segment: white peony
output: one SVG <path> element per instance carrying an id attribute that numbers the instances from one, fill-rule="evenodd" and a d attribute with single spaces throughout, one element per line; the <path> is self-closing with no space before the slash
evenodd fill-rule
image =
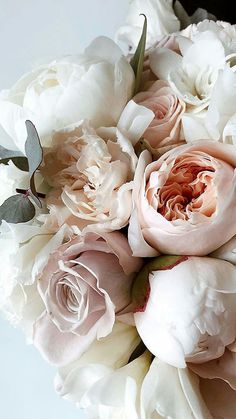
<path id="1" fill-rule="evenodd" d="M 149 275 L 150 291 L 146 307 L 141 311 L 136 312 L 134 316 L 137 329 L 144 343 L 153 354 L 163 361 L 180 368 L 184 368 L 187 362 L 200 363 L 219 358 L 224 352 L 226 346 L 234 342 L 236 335 L 236 268 L 231 263 L 221 260 L 210 258 L 188 257 L 171 269 L 154 271 Z"/>
<path id="2" fill-rule="evenodd" d="M 23 151 L 26 137 L 25 120 L 30 119 L 35 124 L 41 138 L 43 145 L 51 145 L 51 136 L 54 130 L 59 130 L 70 124 L 77 123 L 84 119 L 88 119 L 94 127 L 116 125 L 123 109 L 131 97 L 134 84 L 134 74 L 130 65 L 117 45 L 111 40 L 105 37 L 100 37 L 93 41 L 82 55 L 65 57 L 54 61 L 48 65 L 44 65 L 23 76 L 9 91 L 3 92 L 0 96 L 0 144 L 11 149 L 18 148 Z"/>
<path id="3" fill-rule="evenodd" d="M 128 15 L 126 19 L 126 25 L 120 27 L 116 35 L 116 39 L 120 42 L 124 43 L 127 45 L 129 52 L 133 53 L 137 48 L 142 31 L 143 23 L 143 16 L 139 15 L 144 14 L 147 18 L 147 37 L 146 48 L 148 49 L 154 45 L 163 35 L 167 35 L 180 29 L 180 23 L 174 12 L 172 5 L 172 0 L 133 0 L 131 3 Z"/>

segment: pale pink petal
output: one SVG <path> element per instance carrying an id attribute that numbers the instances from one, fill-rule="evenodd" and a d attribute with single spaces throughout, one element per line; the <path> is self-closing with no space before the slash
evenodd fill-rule
<path id="1" fill-rule="evenodd" d="M 37 320 L 34 326 L 34 344 L 48 362 L 57 366 L 64 365 L 74 360 L 83 354 L 96 337 L 96 330 L 92 329 L 87 336 L 79 336 L 75 334 L 65 332 L 63 333 L 55 326 L 51 319 L 49 315 L 45 313 L 41 318 Z"/>
<path id="2" fill-rule="evenodd" d="M 226 349 L 225 353 L 219 359 L 208 362 L 201 364 L 188 364 L 189 368 L 202 378 L 209 379 L 219 379 L 223 380 L 232 387 L 233 390 L 236 390 L 236 353 L 230 351 L 230 350 Z"/>
<path id="3" fill-rule="evenodd" d="M 236 396 L 235 392 L 228 384 L 221 380 L 216 379 L 210 380 L 204 379 L 200 379 L 200 390 L 206 404 L 210 412 L 214 418 L 219 419 L 234 419 L 236 416 Z"/>

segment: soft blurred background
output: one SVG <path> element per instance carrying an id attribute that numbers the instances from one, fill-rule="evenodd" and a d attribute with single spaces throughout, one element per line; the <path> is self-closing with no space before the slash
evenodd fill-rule
<path id="1" fill-rule="evenodd" d="M 1 57 L 0 80 L 0 89 L 8 87 L 20 76 L 35 65 L 45 62 L 59 55 L 77 53 L 83 50 L 90 42 L 94 38 L 100 35 L 106 35 L 112 37 L 117 29 L 124 21 L 130 0 L 42 0 L 38 1 L 34 0 L 0 0 L 0 51 Z"/>
<path id="2" fill-rule="evenodd" d="M 22 74 L 34 66 L 40 64 L 60 55 L 80 52 L 95 37 L 99 35 L 113 36 L 117 28 L 124 22 L 128 7 L 129 0 L 34 0 L 0 0 L 0 48 L 1 58 L 0 81 L 0 89 L 9 87 Z M 36 350 L 31 346 L 26 346 L 22 333 L 8 325 L 4 319 L 0 318 L 0 419 L 79 419 L 84 417 L 72 405 L 58 398 L 53 389 L 53 380 L 56 371 L 46 364 Z M 182 0 L 190 14 L 199 6 L 207 8 L 221 19 L 234 20 L 234 4 L 217 0 L 202 1 Z"/>

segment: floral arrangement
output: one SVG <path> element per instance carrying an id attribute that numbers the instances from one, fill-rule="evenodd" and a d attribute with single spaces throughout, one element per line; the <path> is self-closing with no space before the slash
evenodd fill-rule
<path id="1" fill-rule="evenodd" d="M 29 343 L 33 343 L 47 361 L 58 367 L 54 388 L 60 395 L 84 409 L 89 418 L 157 419 L 161 417 L 175 419 L 225 419 L 236 418 L 236 117 L 236 26 L 216 19 L 203 10 L 199 10 L 190 18 L 179 2 L 168 0 L 132 0 L 126 24 L 118 30 L 117 41 L 123 45 L 125 52 L 113 41 L 105 37 L 98 38 L 80 55 L 61 58 L 35 69 L 22 77 L 10 90 L 2 91 L 0 97 L 0 250 L 2 262 L 0 276 L 0 307 L 9 321 L 23 330 Z"/>

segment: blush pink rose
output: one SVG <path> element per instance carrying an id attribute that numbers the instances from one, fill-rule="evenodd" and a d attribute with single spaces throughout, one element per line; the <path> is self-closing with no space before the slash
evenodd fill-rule
<path id="1" fill-rule="evenodd" d="M 183 145 L 165 154 L 158 160 L 152 162 L 150 153 L 146 150 L 141 154 L 135 176 L 133 193 L 134 207 L 130 222 L 129 235 L 129 241 L 135 256 L 155 256 L 159 252 L 167 254 L 190 255 L 202 256 L 206 255 L 220 247 L 236 234 L 236 219 L 235 215 L 236 201 L 236 177 L 235 173 L 236 161 L 236 151 L 234 146 L 208 141 L 198 141 L 192 144 Z"/>
<path id="2" fill-rule="evenodd" d="M 141 260 L 132 256 L 126 237 L 117 232 L 101 235 L 89 233 L 83 237 L 76 237 L 59 247 L 51 256 L 38 281 L 38 288 L 45 307 L 44 313 L 36 322 L 34 328 L 34 344 L 48 361 L 57 365 L 67 364 L 80 356 L 94 340 L 102 338 L 111 333 L 117 315 L 121 314 L 130 303 L 130 292 L 134 273 L 140 269 Z"/>
<path id="3" fill-rule="evenodd" d="M 147 91 L 138 93 L 134 98 L 136 102 L 148 108 L 154 112 L 155 117 L 145 132 L 143 136 L 154 154 L 161 155 L 167 151 L 185 142 L 181 138 L 181 117 L 185 110 L 185 104 L 180 100 L 169 86 L 167 82 L 159 80 L 154 83 L 151 86 Z"/>

